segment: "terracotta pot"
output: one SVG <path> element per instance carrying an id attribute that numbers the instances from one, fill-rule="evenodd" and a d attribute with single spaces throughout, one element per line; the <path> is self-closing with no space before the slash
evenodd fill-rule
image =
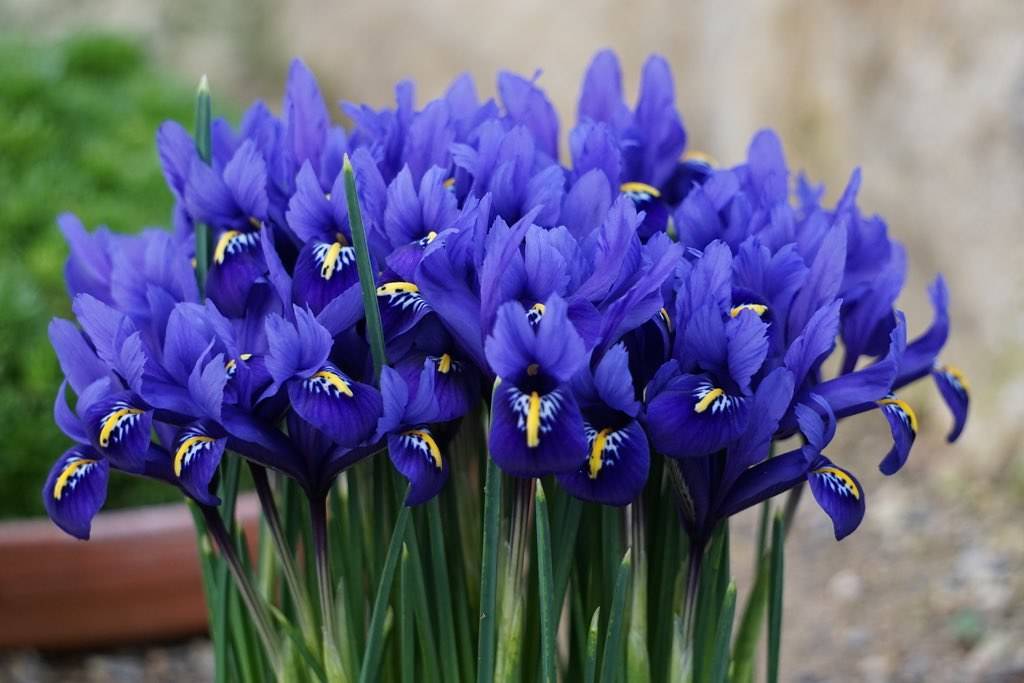
<path id="1" fill-rule="evenodd" d="M 67 536 L 44 518 L 0 523 L 0 649 L 24 647 L 47 649 L 68 649 L 176 638 L 206 632 L 207 619 L 192 517 L 183 502 L 101 513 L 93 521 L 91 539 L 85 543 Z M 252 494 L 239 497 L 238 515 L 250 539 L 255 539 L 259 505 Z"/>

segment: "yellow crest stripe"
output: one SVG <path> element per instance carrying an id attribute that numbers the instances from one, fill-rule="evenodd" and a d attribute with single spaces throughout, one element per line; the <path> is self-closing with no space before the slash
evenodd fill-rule
<path id="1" fill-rule="evenodd" d="M 908 403 L 900 399 L 894 398 L 887 398 L 879 401 L 879 406 L 892 405 L 897 407 L 907 415 L 911 430 L 916 434 L 918 430 L 918 419 L 915 412 Z"/>
<path id="2" fill-rule="evenodd" d="M 418 286 L 413 283 L 396 281 L 385 284 L 377 287 L 377 296 L 388 296 L 403 293 L 417 293 L 419 290 Z"/>
<path id="3" fill-rule="evenodd" d="M 212 437 L 197 435 L 188 438 L 180 445 L 175 454 L 173 463 L 174 475 L 180 477 L 184 459 L 189 450 L 194 446 L 203 443 L 208 443 L 214 441 Z"/>
<path id="4" fill-rule="evenodd" d="M 852 478 L 844 471 L 838 468 L 830 466 L 827 466 L 814 470 L 814 474 L 831 475 L 838 479 L 847 489 L 855 499 L 860 499 L 860 493 L 859 488 Z"/>
<path id="5" fill-rule="evenodd" d="M 65 488 L 70 480 L 78 470 L 95 463 L 95 460 L 87 459 L 76 459 L 67 464 L 58 477 L 54 485 L 53 496 L 55 500 L 61 500 Z"/>
<path id="6" fill-rule="evenodd" d="M 221 234 L 215 247 L 214 254 L 214 261 L 219 264 L 223 263 L 225 258 L 227 249 L 232 240 L 240 234 L 240 232 L 236 230 L 227 230 Z"/>
<path id="7" fill-rule="evenodd" d="M 612 432 L 606 428 L 601 430 L 596 434 L 593 442 L 588 460 L 588 473 L 591 480 L 596 479 L 603 466 L 603 453 L 608 435 Z"/>
<path id="8" fill-rule="evenodd" d="M 694 409 L 695 413 L 703 413 L 713 404 L 715 400 L 724 394 L 724 390 L 716 387 L 712 389 L 706 394 L 695 404 Z"/>
<path id="9" fill-rule="evenodd" d="M 134 408 L 121 408 L 110 414 L 103 422 L 99 438 L 99 442 L 100 446 L 106 448 L 109 444 L 110 438 L 114 430 L 122 419 L 130 415 L 140 414 L 144 412 L 143 410 Z"/>
<path id="10" fill-rule="evenodd" d="M 442 456 L 438 445 L 430 433 L 422 430 L 411 430 L 403 433 L 406 435 L 418 438 L 424 442 L 427 446 L 431 457 L 435 465 L 438 469 L 442 469 Z"/>
<path id="11" fill-rule="evenodd" d="M 633 181 L 621 184 L 620 191 L 624 193 L 644 193 L 656 198 L 660 198 L 661 194 L 658 189 L 646 183 Z"/>
<path id="12" fill-rule="evenodd" d="M 530 393 L 526 424 L 527 446 L 533 448 L 539 446 L 540 440 L 540 416 L 541 400 L 538 392 L 535 391 Z"/>
<path id="13" fill-rule="evenodd" d="M 323 379 L 334 388 L 341 393 L 349 397 L 354 395 L 349 384 L 344 379 L 334 372 L 327 370 L 321 370 L 314 374 L 311 379 L 319 378 Z"/>

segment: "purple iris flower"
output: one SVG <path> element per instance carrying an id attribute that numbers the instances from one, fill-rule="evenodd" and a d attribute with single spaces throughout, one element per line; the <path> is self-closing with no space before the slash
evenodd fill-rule
<path id="1" fill-rule="evenodd" d="M 586 441 L 583 418 L 569 381 L 587 360 L 583 341 L 570 322 L 566 302 L 558 296 L 551 296 L 534 315 L 540 315 L 537 325 L 530 323 L 530 313 L 517 302 L 508 302 L 499 309 L 493 332 L 486 344 L 487 359 L 498 377 L 493 396 L 490 440 L 492 456 L 505 472 L 514 476 L 533 477 L 575 471 L 579 465 L 579 454 L 585 453 Z"/>
<path id="2" fill-rule="evenodd" d="M 205 505 L 217 503 L 210 489 L 221 460 L 230 451 L 295 478 L 312 498 L 325 495 L 337 473 L 386 444 L 394 467 L 411 483 L 408 505 L 423 503 L 442 489 L 453 467 L 446 450 L 460 420 L 490 395 L 492 457 L 506 473 L 523 477 L 554 475 L 569 494 L 606 505 L 628 505 L 645 487 L 651 456 L 669 456 L 680 475 L 684 517 L 692 539 L 702 543 L 720 519 L 806 481 L 841 539 L 856 527 L 864 513 L 864 494 L 855 476 L 823 455 L 839 419 L 865 411 L 880 410 L 894 439 L 879 468 L 890 475 L 905 465 L 918 430 L 917 416 L 899 392 L 908 384 L 930 374 L 955 416 L 950 441 L 964 428 L 969 402 L 967 379 L 938 358 L 949 334 L 948 291 L 940 277 L 930 290 L 935 320 L 921 336 L 908 342 L 904 317 L 895 305 L 906 279 L 907 255 L 881 218 L 864 214 L 856 202 L 862 177 L 855 171 L 835 207 L 822 204 L 823 189 L 791 174 L 775 133 L 757 132 L 741 165 L 719 169 L 707 156 L 689 152 L 668 65 L 656 55 L 644 64 L 636 106 L 625 105 L 619 60 L 608 50 L 596 55 L 584 79 L 566 167 L 560 159 L 560 121 L 538 78 L 499 73 L 496 100 L 481 101 L 469 76 L 457 78 L 441 97 L 418 106 L 410 82 L 397 85 L 394 108 L 341 105 L 355 125 L 349 133 L 334 123 L 312 72 L 298 59 L 290 67 L 280 116 L 256 102 L 235 129 L 220 118 L 212 124 L 212 159 L 204 162 L 185 128 L 169 121 L 157 133 L 158 156 L 175 203 L 174 233 L 150 229 L 131 237 L 87 230 L 70 214 L 58 219 L 71 251 L 65 272 L 77 323 L 55 320 L 50 334 L 65 375 L 54 418 L 76 445 L 58 460 L 44 490 L 48 510 L 61 527 L 82 538 L 103 500 L 110 469 L 166 480 Z M 342 172 L 344 154 L 352 158 L 390 366 L 375 387 Z M 193 225 L 210 226 L 212 259 L 203 301 L 192 272 Z M 772 458 L 772 442 L 798 433 L 805 445 Z M 844 354 L 834 375 L 825 366 L 841 339 Z"/>

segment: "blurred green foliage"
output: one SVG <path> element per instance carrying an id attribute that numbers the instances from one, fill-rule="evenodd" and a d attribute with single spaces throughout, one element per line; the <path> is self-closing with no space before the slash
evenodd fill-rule
<path id="1" fill-rule="evenodd" d="M 143 226 L 169 224 L 172 200 L 162 178 L 155 145 L 155 128 L 166 118 L 191 121 L 194 95 L 189 87 L 153 68 L 138 42 L 103 34 L 78 35 L 57 43 L 43 44 L 0 34 L 0 417 L 4 429 L 0 449 L 0 517 L 43 514 L 40 491 L 51 462 L 71 444 L 52 423 L 52 404 L 61 376 L 45 330 L 52 316 L 70 316 L 70 306 L 62 279 L 67 250 L 54 220 L 61 211 L 75 212 L 89 228 L 102 223 L 117 231 L 134 231 Z M 114 473 L 111 478 L 108 508 L 179 498 L 169 487 Z"/>

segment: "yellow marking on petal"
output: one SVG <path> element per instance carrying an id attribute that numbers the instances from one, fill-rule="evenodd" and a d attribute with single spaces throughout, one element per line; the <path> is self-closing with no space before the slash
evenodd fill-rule
<path id="1" fill-rule="evenodd" d="M 527 445 L 530 449 L 538 446 L 540 442 L 540 415 L 541 401 L 539 393 L 535 391 L 530 393 L 526 423 Z"/>
<path id="2" fill-rule="evenodd" d="M 237 363 L 235 359 L 231 357 L 225 364 L 225 368 L 226 372 L 231 373 L 236 369 Z"/>
<path id="3" fill-rule="evenodd" d="M 196 435 L 186 439 L 177 450 L 174 457 L 173 466 L 175 476 L 180 477 L 184 459 L 187 454 L 192 447 L 200 444 L 214 442 L 213 438 L 208 436 Z"/>
<path id="4" fill-rule="evenodd" d="M 242 361 L 247 361 L 251 359 L 253 355 L 252 353 L 243 353 L 239 355 L 239 357 Z"/>
<path id="5" fill-rule="evenodd" d="M 538 363 L 533 363 L 528 365 L 526 370 L 528 376 L 534 376 L 538 375 L 540 369 Z"/>
<path id="6" fill-rule="evenodd" d="M 918 419 L 915 412 L 908 403 L 903 400 L 896 398 L 887 398 L 879 401 L 879 405 L 894 405 L 907 415 L 910 425 L 911 430 L 916 434 L 918 430 Z"/>
<path id="7" fill-rule="evenodd" d="M 856 499 L 860 499 L 860 492 L 858 487 L 850 475 L 838 468 L 830 466 L 826 466 L 812 471 L 816 474 L 831 475 L 838 479 Z"/>
<path id="8" fill-rule="evenodd" d="M 404 432 L 404 435 L 412 436 L 421 439 L 427 446 L 431 457 L 437 469 L 442 469 L 442 456 L 438 445 L 430 433 L 422 430 L 413 430 Z"/>
<path id="9" fill-rule="evenodd" d="M 437 371 L 443 374 L 447 374 L 451 370 L 452 364 L 452 359 L 449 354 L 445 353 L 438 359 L 437 367 Z"/>
<path id="10" fill-rule="evenodd" d="M 67 464 L 58 477 L 54 485 L 53 496 L 55 500 L 61 500 L 65 488 L 70 480 L 78 470 L 95 463 L 97 461 L 90 459 L 78 459 L 72 461 Z"/>
<path id="11" fill-rule="evenodd" d="M 673 327 L 670 315 L 668 311 L 665 307 L 662 307 L 659 312 L 661 317 L 664 321 L 669 332 L 672 332 Z"/>
<path id="12" fill-rule="evenodd" d="M 143 409 L 131 408 L 121 408 L 110 414 L 103 422 L 99 437 L 99 446 L 106 448 L 109 444 L 111 435 L 122 419 L 129 416 L 143 413 Z"/>
<path id="13" fill-rule="evenodd" d="M 437 232 L 432 230 L 427 232 L 426 239 L 426 244 L 430 244 L 437 236 Z"/>
<path id="14" fill-rule="evenodd" d="M 378 296 L 388 296 L 403 293 L 419 293 L 418 285 L 408 282 L 395 281 L 379 286 L 376 291 Z"/>
<path id="15" fill-rule="evenodd" d="M 326 253 L 321 269 L 321 277 L 326 280 L 330 280 L 336 269 L 337 264 L 341 251 L 343 245 L 339 242 L 333 242 Z"/>
<path id="16" fill-rule="evenodd" d="M 710 166 L 714 166 L 719 165 L 717 161 L 711 154 L 698 150 L 687 151 L 683 156 L 683 161 L 695 161 L 704 163 Z"/>
<path id="17" fill-rule="evenodd" d="M 354 396 L 350 386 L 344 379 L 334 372 L 327 370 L 320 370 L 309 379 L 322 378 L 329 384 L 339 392 L 349 397 Z"/>
<path id="18" fill-rule="evenodd" d="M 694 409 L 695 413 L 704 413 L 714 402 L 714 401 L 725 393 L 723 389 L 717 387 L 712 389 L 706 394 L 695 404 Z"/>
<path id="19" fill-rule="evenodd" d="M 254 216 L 250 216 L 248 220 L 249 224 L 258 229 L 261 228 L 262 223 L 261 220 Z"/>
<path id="20" fill-rule="evenodd" d="M 596 479 L 603 466 L 603 453 L 608 435 L 612 432 L 607 428 L 599 431 L 595 436 L 588 461 L 589 477 L 591 480 Z"/>
<path id="21" fill-rule="evenodd" d="M 443 181 L 443 188 L 450 189 L 454 187 L 456 181 L 455 177 L 450 177 Z"/>
<path id="22" fill-rule="evenodd" d="M 963 388 L 965 392 L 969 392 L 970 386 L 965 374 L 958 367 L 951 365 L 944 365 L 941 369 L 955 378 Z"/>
<path id="23" fill-rule="evenodd" d="M 242 233 L 236 230 L 227 230 L 221 234 L 215 247 L 214 256 L 214 261 L 219 264 L 224 262 L 227 250 L 232 240 Z"/>
<path id="24" fill-rule="evenodd" d="M 622 183 L 619 190 L 624 193 L 643 193 L 655 198 L 660 198 L 661 194 L 658 189 L 646 183 L 633 181 L 635 182 L 630 182 Z"/>
<path id="25" fill-rule="evenodd" d="M 196 269 L 198 261 L 194 256 L 190 261 L 192 269 Z"/>
<path id="26" fill-rule="evenodd" d="M 761 317 L 767 312 L 768 308 L 766 305 L 753 303 L 746 304 L 742 304 L 734 307 L 730 310 L 730 316 L 734 318 L 740 315 L 741 312 L 745 310 L 750 310 L 760 317 Z"/>

